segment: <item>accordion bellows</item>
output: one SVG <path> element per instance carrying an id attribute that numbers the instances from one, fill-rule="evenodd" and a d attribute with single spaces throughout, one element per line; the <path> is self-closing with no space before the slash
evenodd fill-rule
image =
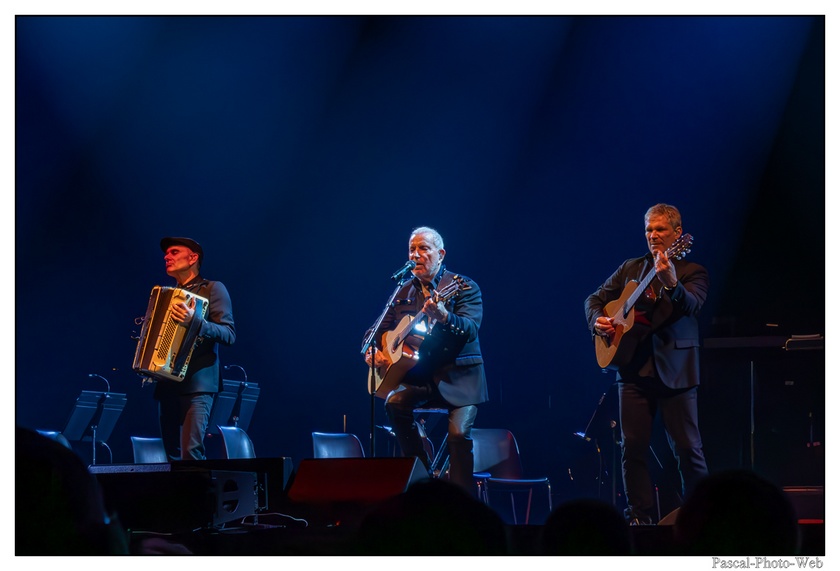
<path id="1" fill-rule="evenodd" d="M 155 286 L 152 290 L 134 357 L 133 368 L 137 373 L 159 380 L 169 380 L 179 382 L 184 380 L 191 356 L 197 341 L 197 334 L 208 307 L 209 301 L 184 289 L 172 287 Z M 185 327 L 172 320 L 172 307 L 181 301 L 195 308 L 194 317 L 189 327 Z"/>

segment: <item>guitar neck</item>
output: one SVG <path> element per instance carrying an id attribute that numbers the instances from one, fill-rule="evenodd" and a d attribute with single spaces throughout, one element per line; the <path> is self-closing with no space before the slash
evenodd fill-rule
<path id="1" fill-rule="evenodd" d="M 445 287 L 439 292 L 434 292 L 433 297 L 436 302 L 447 302 L 465 286 L 460 280 L 456 279 Z M 428 317 L 422 311 L 414 316 L 397 335 L 398 342 L 402 342 L 421 319 Z M 436 322 L 429 319 L 429 331 L 433 327 Z"/>
<path id="2" fill-rule="evenodd" d="M 693 242 L 693 236 L 690 234 L 683 234 L 670 246 L 666 252 L 668 259 L 682 259 L 688 253 Z M 622 307 L 625 318 L 633 308 L 639 298 L 650 284 L 656 274 L 655 265 L 644 277 L 635 291 L 630 296 Z"/>
<path id="3" fill-rule="evenodd" d="M 638 300 L 650 284 L 656 274 L 655 269 L 651 269 L 640 282 L 638 286 L 622 307 L 623 315 L 626 317 L 633 309 Z"/>

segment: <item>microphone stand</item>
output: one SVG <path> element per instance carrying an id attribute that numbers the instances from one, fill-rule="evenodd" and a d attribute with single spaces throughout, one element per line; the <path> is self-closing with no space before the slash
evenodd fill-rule
<path id="1" fill-rule="evenodd" d="M 593 441 L 593 437 L 589 436 L 589 430 L 596 416 L 606 397 L 606 391 L 600 397 L 585 429 L 581 432 L 575 432 L 574 435 L 584 441 L 589 442 Z M 601 448 L 597 438 L 594 438 L 595 448 L 598 459 L 598 475 L 597 479 L 598 487 L 598 497 L 600 500 L 602 489 L 603 481 L 602 481 L 604 469 Z M 613 494 L 613 502 L 615 497 Z"/>
<path id="2" fill-rule="evenodd" d="M 91 424 L 90 428 L 92 432 L 92 465 L 96 465 L 96 455 L 97 433 L 98 428 L 97 424 Z M 98 378 L 104 381 L 106 384 L 107 389 L 105 395 L 106 400 L 110 393 L 110 384 L 108 380 L 101 375 L 97 374 L 88 374 L 88 377 L 93 378 Z"/>
<path id="3" fill-rule="evenodd" d="M 391 277 L 399 282 L 398 284 L 388 299 L 382 312 L 371 328 L 362 346 L 361 353 L 363 356 L 370 348 L 371 352 L 371 360 L 369 370 L 370 416 L 370 458 L 375 457 L 375 431 L 376 427 L 375 420 L 376 391 L 375 370 L 375 356 L 377 348 L 376 334 L 387 313 L 392 307 L 397 294 L 404 285 L 408 276 L 412 275 L 410 269 L 407 269 L 403 272 L 401 277 L 397 274 Z"/>

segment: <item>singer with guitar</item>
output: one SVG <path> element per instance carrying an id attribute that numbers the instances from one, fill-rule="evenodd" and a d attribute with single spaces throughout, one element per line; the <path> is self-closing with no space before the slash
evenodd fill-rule
<path id="1" fill-rule="evenodd" d="M 404 268 L 413 275 L 396 294 L 375 335 L 378 341 L 374 364 L 384 382 L 392 381 L 395 387 L 384 395 L 386 411 L 404 456 L 417 456 L 429 470 L 432 462 L 423 446 L 414 418 L 414 410 L 420 408 L 444 408 L 449 411 L 448 434 L 447 440 L 450 457 L 450 480 L 474 495 L 473 450 L 470 435 L 477 413 L 477 405 L 489 399 L 478 333 L 482 318 L 482 299 L 480 289 L 474 281 L 446 270 L 443 261 L 446 253 L 441 235 L 433 228 L 421 227 L 411 231 L 408 247 L 409 262 Z M 371 358 L 369 350 L 365 356 L 369 367 Z M 400 333 L 408 326 L 411 330 Z"/>
<path id="2" fill-rule="evenodd" d="M 699 264 L 681 259 L 687 251 L 680 214 L 676 206 L 657 204 L 648 209 L 644 217 L 646 241 L 649 253 L 642 257 L 626 260 L 585 302 L 586 318 L 593 337 L 599 367 L 616 370 L 622 443 L 622 470 L 627 508 L 624 515 L 631 525 L 656 523 L 656 506 L 648 464 L 649 449 L 655 415 L 660 413 L 680 474 L 684 497 L 692 491 L 698 480 L 708 474 L 698 423 L 697 390 L 700 380 L 700 343 L 697 316 L 706 299 L 709 286 L 708 271 Z"/>

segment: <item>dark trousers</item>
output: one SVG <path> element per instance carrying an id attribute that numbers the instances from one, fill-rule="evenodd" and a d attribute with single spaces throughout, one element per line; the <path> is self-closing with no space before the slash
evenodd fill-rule
<path id="1" fill-rule="evenodd" d="M 447 442 L 450 458 L 450 481 L 467 490 L 472 496 L 476 496 L 476 488 L 473 476 L 473 443 L 470 435 L 477 413 L 477 406 L 473 405 L 454 407 L 443 401 L 433 386 L 418 386 L 403 384 L 387 396 L 385 408 L 403 455 L 407 457 L 417 456 L 427 469 L 431 469 L 431 460 L 423 446 L 422 440 L 415 421 L 414 410 L 418 408 L 444 408 L 448 410 L 448 431 Z"/>
<path id="2" fill-rule="evenodd" d="M 215 395 L 211 393 L 195 393 L 183 395 L 168 395 L 160 399 L 158 407 L 161 436 L 169 460 L 206 460 L 205 454 L 204 437 L 207 429 Z"/>
<path id="3" fill-rule="evenodd" d="M 654 498 L 648 462 L 653 422 L 657 413 L 661 414 L 670 447 L 676 459 L 681 479 L 683 497 L 691 493 L 699 480 L 708 474 L 698 423 L 696 387 L 681 391 L 674 391 L 651 379 L 642 379 L 638 382 L 619 382 L 619 413 L 622 437 L 622 468 L 625 493 L 628 506 L 626 513 L 628 520 L 637 517 L 653 521 L 656 514 Z"/>

